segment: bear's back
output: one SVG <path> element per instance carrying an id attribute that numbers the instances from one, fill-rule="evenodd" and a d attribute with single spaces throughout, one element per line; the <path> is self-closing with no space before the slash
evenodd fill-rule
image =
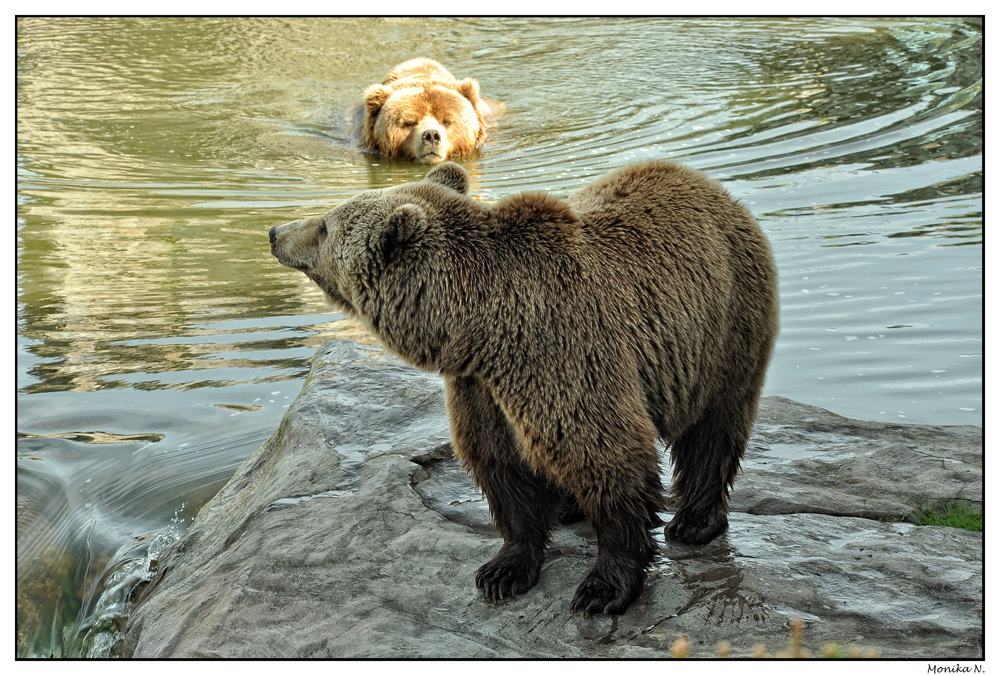
<path id="1" fill-rule="evenodd" d="M 752 216 L 728 195 L 722 186 L 700 172 L 671 162 L 652 160 L 625 166 L 604 176 L 568 197 L 568 202 L 578 216 L 595 235 L 612 234 L 623 227 L 640 231 L 646 237 L 677 239 L 683 235 L 698 236 L 707 230 L 716 231 L 733 223 L 753 222 Z"/>
<path id="2" fill-rule="evenodd" d="M 661 410 L 670 400 L 671 418 L 682 427 L 695 417 L 705 402 L 735 377 L 731 370 L 756 369 L 753 365 L 769 354 L 777 328 L 777 274 L 769 244 L 750 212 L 701 172 L 665 161 L 649 161 L 626 166 L 601 178 L 567 198 L 580 223 L 593 286 L 599 288 L 606 310 L 617 317 L 617 325 L 630 337 L 625 340 L 635 346 L 651 410 Z M 657 375 L 665 363 L 684 364 L 684 369 L 672 370 L 668 381 Z M 663 428 L 659 431 L 667 438 L 676 431 Z M 686 393 L 678 401 L 676 392 Z"/>
<path id="3" fill-rule="evenodd" d="M 436 61 L 424 58 L 416 58 L 398 65 L 384 77 L 383 84 L 388 85 L 395 82 L 406 80 L 414 81 L 419 80 L 427 80 L 445 82 L 455 82 L 456 78 L 443 66 Z"/>
<path id="4" fill-rule="evenodd" d="M 749 275 L 762 283 L 777 276 L 767 240 L 750 212 L 730 196 L 722 186 L 699 171 L 666 161 L 651 160 L 626 166 L 608 174 L 568 197 L 567 202 L 581 223 L 581 232 L 590 246 L 598 250 L 608 267 L 623 266 L 649 270 L 652 274 L 683 275 L 686 268 L 696 275 L 707 273 L 729 278 Z M 674 278 L 669 281 L 675 284 L 681 280 Z"/>

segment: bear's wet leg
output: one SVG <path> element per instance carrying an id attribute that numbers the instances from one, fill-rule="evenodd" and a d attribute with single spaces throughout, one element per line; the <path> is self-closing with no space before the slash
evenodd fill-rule
<path id="1" fill-rule="evenodd" d="M 671 445 L 671 458 L 674 466 L 671 496 L 677 509 L 673 518 L 666 526 L 664 532 L 667 538 L 689 544 L 706 544 L 728 528 L 728 506 L 729 494 L 741 461 L 749 434 L 749 424 L 731 416 L 709 410 Z"/>
<path id="2" fill-rule="evenodd" d="M 650 530 L 662 524 L 657 512 L 663 509 L 663 496 L 657 463 L 654 458 L 644 473 L 646 479 L 629 482 L 633 488 L 643 486 L 639 491 L 641 497 L 622 498 L 629 493 L 624 490 L 606 490 L 605 495 L 615 495 L 614 502 L 607 501 L 590 517 L 598 539 L 598 555 L 594 566 L 576 590 L 571 606 L 573 612 L 620 614 L 642 593 L 647 569 L 656 556 L 657 547 Z"/>
<path id="3" fill-rule="evenodd" d="M 494 465 L 488 469 L 482 466 L 478 483 L 486 496 L 496 525 L 505 541 L 499 552 L 476 571 L 476 584 L 488 599 L 495 601 L 525 592 L 537 583 L 552 523 L 560 503 L 558 495 L 545 480 L 535 474 L 525 465 L 510 464 L 504 468 Z M 495 473 L 502 474 L 503 481 L 492 481 Z"/>
<path id="4" fill-rule="evenodd" d="M 475 377 L 446 378 L 446 387 L 456 453 L 473 475 L 474 481 L 486 496 L 495 525 L 505 541 L 499 552 L 476 572 L 476 585 L 490 601 L 495 601 L 526 592 L 537 583 L 550 531 L 561 503 L 559 492 L 543 477 L 534 472 L 522 458 L 514 430 L 487 388 Z"/>
<path id="5" fill-rule="evenodd" d="M 597 560 L 591 570 L 577 589 L 571 604 L 571 610 L 588 614 L 606 613 L 611 614 L 622 614 L 629 604 L 641 594 L 644 585 L 646 570 L 655 555 L 655 544 L 647 528 L 640 524 L 612 523 L 597 528 L 599 550 Z"/>

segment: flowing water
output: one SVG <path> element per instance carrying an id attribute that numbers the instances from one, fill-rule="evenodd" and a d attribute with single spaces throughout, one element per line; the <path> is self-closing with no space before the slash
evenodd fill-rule
<path id="1" fill-rule="evenodd" d="M 393 66 L 415 56 L 434 57 L 508 106 L 482 150 L 461 160 L 472 177 L 472 192 L 488 202 L 522 190 L 548 190 L 561 197 L 613 168 L 644 158 L 671 158 L 705 171 L 751 207 L 772 242 L 781 278 L 781 331 L 765 391 L 871 421 L 982 425 L 982 23 L 962 20 L 796 19 L 385 19 L 21 18 L 17 23 L 17 655 L 112 655 L 135 585 L 150 574 L 160 548 L 183 532 L 195 512 L 268 437 L 301 387 L 315 348 L 334 336 L 370 341 L 355 325 L 333 312 L 301 273 L 280 267 L 268 254 L 268 227 L 325 210 L 355 192 L 421 178 L 428 167 L 388 162 L 351 148 L 345 111 Z"/>

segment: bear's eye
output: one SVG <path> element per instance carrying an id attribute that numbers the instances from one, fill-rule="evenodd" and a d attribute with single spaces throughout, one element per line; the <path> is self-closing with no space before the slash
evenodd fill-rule
<path id="1" fill-rule="evenodd" d="M 417 123 L 417 121 L 413 120 L 415 121 L 404 121 L 402 125 L 404 127 L 414 127 Z"/>
<path id="2" fill-rule="evenodd" d="M 445 127 L 449 127 L 452 123 L 452 121 L 450 120 L 444 120 L 441 124 Z"/>

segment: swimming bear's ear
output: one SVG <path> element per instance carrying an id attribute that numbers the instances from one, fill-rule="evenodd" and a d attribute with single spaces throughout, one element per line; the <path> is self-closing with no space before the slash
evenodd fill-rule
<path id="1" fill-rule="evenodd" d="M 426 174 L 425 179 L 445 186 L 464 194 L 468 194 L 470 184 L 467 172 L 460 165 L 450 162 L 446 162 L 439 164 Z"/>
<path id="2" fill-rule="evenodd" d="M 371 117 L 376 118 L 381 108 L 390 97 L 392 93 L 392 88 L 383 85 L 378 84 L 370 86 L 364 93 L 365 105 Z"/>
<path id="3" fill-rule="evenodd" d="M 456 87 L 457 91 L 470 101 L 474 108 L 476 108 L 480 100 L 479 92 L 480 93 L 479 83 L 475 79 L 467 78 L 458 82 Z"/>

